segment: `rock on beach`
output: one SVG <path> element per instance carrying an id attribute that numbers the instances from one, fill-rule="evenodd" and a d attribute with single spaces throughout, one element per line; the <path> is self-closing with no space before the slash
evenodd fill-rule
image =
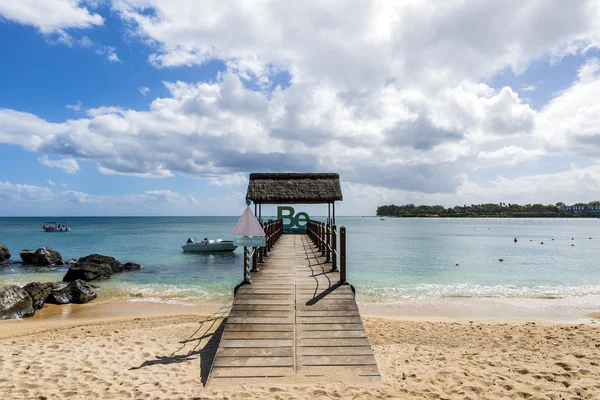
<path id="1" fill-rule="evenodd" d="M 63 265 L 62 257 L 59 252 L 49 247 L 42 247 L 34 251 L 32 250 L 24 249 L 20 251 L 20 256 L 24 264 L 28 264 L 41 266 L 48 265 Z"/>
<path id="2" fill-rule="evenodd" d="M 0 320 L 20 318 L 32 316 L 36 313 L 32 303 L 32 299 L 26 291 L 18 286 L 14 285 L 9 285 L 0 288 Z"/>
<path id="3" fill-rule="evenodd" d="M 11 256 L 11 255 L 8 248 L 7 247 L 0 244 L 0 264 L 7 263 Z"/>
<path id="4" fill-rule="evenodd" d="M 77 262 L 71 266 L 63 278 L 63 282 L 72 282 L 77 280 L 90 281 L 108 279 L 113 275 L 113 271 L 110 265 L 90 262 Z"/>

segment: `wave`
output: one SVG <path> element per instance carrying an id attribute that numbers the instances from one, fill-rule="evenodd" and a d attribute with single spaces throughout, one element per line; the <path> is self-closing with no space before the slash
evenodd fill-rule
<path id="1" fill-rule="evenodd" d="M 413 285 L 401 285 L 393 287 L 372 287 L 366 286 L 360 287 L 358 294 L 363 301 L 371 302 L 418 299 L 442 298 L 521 298 L 554 299 L 596 295 L 600 295 L 600 285 L 551 286 L 547 285 L 524 286 L 512 285 L 490 285 L 468 284 L 417 284 Z"/>

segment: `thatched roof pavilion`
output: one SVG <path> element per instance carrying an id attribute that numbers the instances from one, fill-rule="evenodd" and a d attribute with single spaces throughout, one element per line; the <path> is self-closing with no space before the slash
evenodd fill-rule
<path id="1" fill-rule="evenodd" d="M 251 173 L 249 177 L 249 184 L 246 198 L 257 204 L 330 204 L 343 199 L 339 176 L 337 173 Z"/>

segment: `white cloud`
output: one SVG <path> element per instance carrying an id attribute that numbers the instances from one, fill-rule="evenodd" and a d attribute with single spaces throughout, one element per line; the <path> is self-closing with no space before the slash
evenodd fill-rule
<path id="1" fill-rule="evenodd" d="M 94 52 L 99 55 L 104 55 L 107 57 L 108 61 L 112 63 L 115 62 L 120 62 L 120 60 L 117 55 L 116 52 L 116 48 L 111 46 L 108 46 L 97 44 L 95 49 Z"/>
<path id="2" fill-rule="evenodd" d="M 114 62 L 120 62 L 120 61 L 117 55 L 113 52 L 109 52 L 108 55 L 108 59 L 111 63 Z"/>
<path id="3" fill-rule="evenodd" d="M 520 204 L 554 204 L 560 201 L 570 204 L 598 200 L 600 191 L 600 165 L 596 164 L 591 166 L 582 168 L 573 168 L 560 172 L 548 174 L 538 174 L 508 178 L 500 176 L 485 184 L 478 184 L 465 179 L 455 192 L 430 194 L 390 189 L 368 185 L 347 183 L 343 184 L 344 196 L 345 200 L 336 206 L 336 214 L 341 215 L 374 215 L 377 207 L 384 204 L 403 204 L 412 203 L 416 204 L 441 205 L 448 207 L 466 204 L 497 203 L 502 202 Z"/>
<path id="4" fill-rule="evenodd" d="M 146 96 L 151 90 L 150 88 L 146 87 L 141 87 L 140 86 L 139 91 L 143 96 Z"/>
<path id="5" fill-rule="evenodd" d="M 216 176 L 209 179 L 209 183 L 211 186 L 224 187 L 234 187 L 243 185 L 248 183 L 248 179 L 246 177 L 243 173 L 236 173 L 238 174 Z"/>
<path id="6" fill-rule="evenodd" d="M 581 54 L 600 44 L 600 2 L 583 1 L 572 4 L 557 0 L 507 1 L 387 2 L 318 2 L 263 2 L 234 6 L 222 1 L 199 3 L 188 0 L 113 0 L 112 6 L 151 50 L 150 62 L 159 67 L 201 64 L 214 59 L 222 60 L 228 68 L 209 82 L 165 82 L 169 95 L 152 100 L 148 111 L 138 111 L 114 104 L 86 110 L 86 117 L 53 124 L 29 113 L 0 108 L 0 141 L 73 161 L 91 161 L 102 174 L 163 178 L 177 174 L 197 176 L 214 186 L 244 186 L 247 171 L 337 171 L 345 182 L 402 191 L 416 196 L 456 193 L 469 185 L 469 174 L 475 170 L 525 164 L 553 154 L 591 154 L 598 151 L 599 61 L 592 59 L 581 67 L 577 81 L 537 112 L 516 93 L 535 90 L 533 84 L 520 89 L 489 87 L 490 78 L 508 68 L 519 74 L 535 59 L 558 60 L 566 54 Z M 194 205 L 193 198 L 162 190 L 137 196 L 147 202 L 167 201 Z M 272 87 L 275 75 L 284 72 L 292 77 L 284 86 Z M 106 45 L 100 52 L 108 57 L 116 50 Z M 142 86 L 140 93 L 146 96 L 151 89 Z"/>
<path id="7" fill-rule="evenodd" d="M 186 195 L 169 190 L 163 190 L 147 191 L 141 194 L 111 195 L 101 195 L 72 190 L 66 190 L 62 191 L 38 186 L 0 181 L 0 216 L 12 215 L 16 212 L 26 215 L 47 215 L 51 214 L 66 215 L 107 215 L 107 211 L 113 215 L 197 215 L 199 206 L 203 203 L 190 194 Z M 227 214 L 227 209 L 232 207 L 233 198 L 229 196 L 223 198 L 216 204 L 211 205 L 205 212 L 210 215 L 222 215 Z M 239 205 L 244 203 L 236 197 L 235 201 Z"/>
<path id="8" fill-rule="evenodd" d="M 516 165 L 523 164 L 534 161 L 545 153 L 542 151 L 537 149 L 533 150 L 528 150 L 512 145 L 492 151 L 482 151 L 478 153 L 478 158 L 486 161 L 483 166 L 490 166 L 492 165 L 497 166 Z"/>
<path id="9" fill-rule="evenodd" d="M 346 1 L 330 1 L 324 4 L 318 0 L 289 3 L 269 1 L 235 6 L 216 0 L 199 3 L 189 0 L 115 0 L 113 6 L 125 20 L 132 24 L 135 33 L 152 45 L 151 63 L 159 67 L 200 64 L 212 59 L 226 60 L 229 66 L 244 76 L 249 75 L 263 81 L 271 67 L 288 70 L 296 82 L 326 80 L 358 89 L 380 85 L 393 76 L 400 85 L 420 82 L 457 84 L 460 80 L 487 77 L 506 67 L 522 72 L 534 58 L 551 56 L 559 60 L 563 55 L 584 51 L 598 44 L 599 6 L 595 0 L 581 1 L 575 3 L 558 0 L 499 0 L 482 2 L 478 0 L 432 2 L 414 1 L 392 2 L 355 0 L 350 7 Z"/>
<path id="10" fill-rule="evenodd" d="M 97 163 L 99 172 L 144 177 L 166 177 L 178 172 L 207 179 L 214 186 L 237 186 L 245 184 L 244 172 L 267 170 L 312 170 L 335 169 L 345 174 L 346 179 L 358 182 L 375 182 L 393 187 L 403 186 L 430 191 L 451 190 L 457 184 L 451 174 L 457 174 L 466 167 L 458 160 L 476 156 L 480 145 L 496 138 L 526 133 L 532 126 L 535 112 L 521 102 L 516 94 L 507 88 L 497 92 L 485 85 L 463 84 L 428 93 L 411 88 L 406 89 L 391 85 L 359 95 L 353 95 L 329 85 L 304 83 L 276 90 L 270 95 L 246 89 L 237 75 L 224 72 L 215 83 L 188 84 L 180 82 L 166 84 L 172 97 L 155 99 L 146 113 L 112 106 L 85 110 L 90 117 L 57 124 L 48 123 L 30 114 L 0 109 L 0 141 L 17 144 L 34 151 L 42 150 Z M 443 169 L 445 173 L 436 178 L 435 169 Z M 396 170 L 395 176 L 388 175 L 385 170 Z M 378 157 L 383 162 L 373 163 Z"/>
<path id="11" fill-rule="evenodd" d="M 49 179 L 45 182 L 47 182 L 49 186 L 53 187 L 56 186 L 56 183 L 53 181 Z"/>
<path id="12" fill-rule="evenodd" d="M 41 164 L 53 168 L 59 168 L 68 174 L 72 174 L 76 173 L 79 169 L 79 165 L 75 159 L 68 158 L 56 160 L 52 160 L 46 155 L 45 155 L 37 159 Z"/>
<path id="13" fill-rule="evenodd" d="M 4 182 L 0 181 L 0 198 L 5 206 L 9 204 L 9 202 L 17 203 L 21 201 L 26 201 L 35 203 L 46 202 L 53 199 L 54 195 L 50 189 L 41 187 L 24 184 L 13 184 L 7 181 Z"/>
<path id="14" fill-rule="evenodd" d="M 95 199 L 91 196 L 85 193 L 77 191 L 66 191 L 62 193 L 62 197 L 67 200 L 65 201 L 76 203 L 90 203 L 95 201 Z"/>
<path id="15" fill-rule="evenodd" d="M 579 70 L 578 79 L 573 85 L 562 92 L 541 109 L 538 121 L 539 128 L 535 131 L 537 136 L 550 151 L 572 151 L 576 153 L 595 156 L 600 155 L 600 106 L 600 63 L 598 59 L 592 58 L 585 63 Z"/>
<path id="16" fill-rule="evenodd" d="M 0 1 L 0 16 L 10 21 L 13 21 L 21 24 L 35 26 L 42 34 L 54 34 L 58 35 L 59 39 L 70 44 L 70 37 L 67 32 L 68 29 L 83 29 L 104 24 L 104 19 L 98 14 L 92 13 L 78 1 L 74 0 L 20 0 L 16 1 Z"/>
<path id="17" fill-rule="evenodd" d="M 537 86 L 533 85 L 529 85 L 525 86 L 522 86 L 520 90 L 522 92 L 535 92 L 537 90 Z"/>
<path id="18" fill-rule="evenodd" d="M 81 111 L 82 105 L 81 101 L 78 101 L 77 103 L 70 105 L 68 105 L 64 106 L 68 109 L 70 109 L 78 112 Z"/>

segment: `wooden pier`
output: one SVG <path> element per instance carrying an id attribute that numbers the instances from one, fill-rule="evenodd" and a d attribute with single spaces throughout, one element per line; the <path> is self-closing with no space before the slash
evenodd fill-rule
<path id="1" fill-rule="evenodd" d="M 238 289 L 212 367 L 208 382 L 209 386 L 239 384 L 269 384 L 275 381 L 298 383 L 344 382 L 353 384 L 380 380 L 380 375 L 356 304 L 353 287 L 345 283 L 345 229 L 341 228 L 339 234 L 340 248 L 338 252 L 335 226 L 310 221 L 308 234 L 284 234 L 269 227 L 272 236 L 268 256 L 252 257 L 253 270 L 250 274 L 251 284 L 243 284 Z M 257 263 L 262 258 L 265 263 Z M 336 268 L 338 264 L 343 274 Z"/>

